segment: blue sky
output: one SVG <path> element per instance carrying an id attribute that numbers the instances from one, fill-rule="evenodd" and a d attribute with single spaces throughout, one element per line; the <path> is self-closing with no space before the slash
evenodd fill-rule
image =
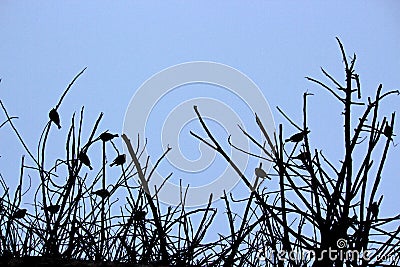
<path id="1" fill-rule="evenodd" d="M 0 1 L 0 25 L 1 31 L 0 54 L 0 97 L 11 115 L 20 117 L 15 123 L 31 149 L 35 148 L 42 129 L 48 120 L 47 113 L 57 102 L 63 90 L 81 69 L 88 67 L 69 93 L 60 109 L 63 127 L 60 132 L 52 132 L 52 141 L 55 147 L 49 150 L 53 157 L 63 157 L 62 147 L 72 113 L 85 106 L 86 127 L 93 123 L 100 112 L 105 114 L 100 130 L 109 129 L 114 132 L 121 132 L 126 109 L 137 88 L 155 73 L 174 65 L 191 61 L 213 61 L 228 65 L 244 73 L 256 83 L 268 101 L 276 123 L 286 123 L 274 107 L 280 106 L 297 122 L 301 122 L 302 93 L 307 90 L 315 94 L 309 103 L 312 145 L 322 149 L 334 160 L 342 159 L 343 151 L 337 148 L 342 144 L 343 135 L 341 126 L 340 105 L 326 92 L 305 80 L 304 76 L 322 78 L 319 67 L 323 67 L 340 80 L 343 76 L 340 53 L 335 39 L 336 35 L 341 39 L 349 56 L 355 51 L 358 57 L 357 66 L 363 88 L 363 96 L 372 96 L 379 83 L 383 83 L 385 90 L 399 89 L 400 51 L 400 17 L 400 3 L 395 1 L 253 1 L 249 3 L 242 1 L 205 1 L 118 1 Z M 19 171 L 16 164 L 24 152 L 7 126 L 0 129 L 0 170 L 5 179 L 12 184 Z M 399 200 L 397 189 L 398 181 L 400 152 L 398 147 L 392 149 L 386 167 L 382 188 L 387 197 L 384 204 L 388 213 Z M 382 109 L 382 115 L 389 115 L 392 110 L 399 111 L 400 99 L 395 97 L 390 99 Z M 195 86 L 185 94 L 170 95 L 169 100 L 181 101 L 201 90 Z M 244 196 L 248 192 L 239 186 L 236 194 Z M 285 132 L 289 135 L 296 130 L 286 124 Z M 252 125 L 251 117 L 247 114 L 243 119 Z M 197 142 L 187 137 L 186 142 Z M 193 127 L 200 130 L 194 121 Z"/>

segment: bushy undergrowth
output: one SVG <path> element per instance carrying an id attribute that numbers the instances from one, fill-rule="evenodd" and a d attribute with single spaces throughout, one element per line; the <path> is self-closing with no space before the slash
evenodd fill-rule
<path id="1" fill-rule="evenodd" d="M 32 256 L 39 256 L 59 265 L 109 262 L 136 265 L 169 266 L 308 266 L 366 266 L 370 264 L 379 264 L 378 253 L 399 253 L 399 216 L 380 218 L 378 212 L 383 198 L 376 196 L 388 150 L 393 139 L 395 114 L 380 119 L 378 109 L 382 99 L 399 91 L 382 92 L 382 85 L 378 87 L 375 97 L 362 102 L 360 80 L 354 70 L 355 54 L 349 63 L 342 45 L 338 39 L 345 67 L 345 84 L 340 84 L 323 69 L 323 74 L 332 82 L 334 89 L 316 79 L 308 78 L 330 92 L 343 105 L 345 154 L 340 166 L 329 161 L 320 151 L 311 149 L 308 134 L 310 130 L 307 124 L 307 102 L 308 92 L 304 94 L 303 121 L 299 126 L 279 109 L 282 114 L 298 131 L 285 139 L 282 124 L 273 136 L 269 135 L 257 115 L 255 120 L 265 140 L 256 140 L 243 129 L 243 134 L 264 153 L 259 157 L 260 165 L 255 167 L 256 184 L 252 184 L 226 153 L 210 131 L 201 116 L 201 107 L 193 107 L 205 132 L 191 134 L 220 154 L 241 178 L 242 182 L 249 188 L 249 197 L 239 200 L 228 194 L 223 195 L 230 234 L 214 242 L 205 242 L 204 238 L 217 212 L 210 201 L 203 207 L 189 210 L 185 208 L 186 189 L 182 188 L 182 205 L 163 209 L 157 195 L 149 193 L 148 182 L 157 167 L 148 168 L 148 158 L 142 157 L 147 142 L 142 137 L 134 138 L 98 130 L 103 114 L 99 115 L 87 139 L 82 138 L 84 109 L 72 116 L 64 149 L 65 158 L 52 158 L 46 153 L 49 143 L 50 128 L 59 128 L 60 118 L 66 128 L 68 119 L 59 117 L 57 111 L 67 93 L 84 70 L 79 73 L 67 87 L 56 106 L 50 109 L 48 122 L 45 126 L 35 152 L 26 146 L 3 102 L 1 104 L 6 119 L 0 128 L 4 132 L 9 125 L 26 151 L 26 156 L 21 159 L 19 183 L 14 193 L 7 186 L 8 177 L 0 176 L 1 188 L 0 248 L 1 264 L 26 264 L 21 259 L 33 260 Z M 331 259 L 322 252 L 331 248 L 356 250 L 361 253 L 373 248 L 375 253 L 368 259 Z M 26 184 L 31 178 L 26 175 L 26 169 L 34 170 L 40 183 L 32 189 L 35 197 L 30 201 L 24 199 Z M 92 169 L 88 151 L 96 147 L 102 152 L 96 157 L 102 161 L 101 169 Z M 288 255 L 312 250 L 318 260 L 306 258 L 292 259 Z M 279 186 L 279 191 L 268 191 L 261 181 L 271 177 Z M 127 148 L 127 155 L 123 154 L 114 141 L 121 137 Z M 355 147 L 364 147 L 365 155 L 361 158 L 353 159 Z M 107 173 L 110 168 L 119 169 L 118 179 L 108 179 Z M 353 106 L 364 110 L 356 123 L 352 111 Z M 383 141 L 383 151 L 377 159 L 371 155 Z M 264 162 L 272 162 L 273 168 L 267 173 L 262 167 Z M 243 215 L 235 213 L 235 204 L 245 207 Z M 338 248 L 339 237 L 346 241 L 346 247 Z M 167 149 L 156 161 L 161 162 L 171 148 Z M 386 231 L 387 224 L 395 225 L 394 231 Z M 111 154 L 115 156 L 114 161 L 107 161 Z M 285 250 L 287 256 L 277 255 Z M 228 141 L 234 149 L 240 149 Z M 312 231 L 304 231 L 307 226 Z M 397 265 L 398 259 L 391 262 Z M 372 184 L 371 190 L 366 186 Z"/>

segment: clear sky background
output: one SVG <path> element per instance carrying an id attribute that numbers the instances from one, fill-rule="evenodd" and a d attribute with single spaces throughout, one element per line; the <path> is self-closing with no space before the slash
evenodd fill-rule
<path id="1" fill-rule="evenodd" d="M 19 117 L 18 121 L 14 121 L 30 149 L 35 149 L 42 130 L 48 119 L 48 112 L 58 101 L 60 95 L 75 75 L 84 67 L 88 67 L 66 97 L 60 110 L 63 129 L 58 132 L 52 129 L 51 142 L 56 146 L 48 150 L 53 157 L 63 157 L 63 147 L 72 113 L 85 106 L 86 132 L 101 111 L 105 114 L 100 129 L 121 132 L 126 109 L 132 96 L 142 83 L 157 72 L 176 64 L 191 61 L 215 61 L 234 67 L 250 77 L 261 89 L 270 105 L 276 124 L 285 123 L 285 137 L 296 131 L 280 116 L 275 107 L 280 105 L 296 122 L 301 123 L 302 94 L 307 90 L 315 94 L 309 101 L 309 118 L 312 146 L 323 150 L 328 157 L 336 163 L 343 158 L 343 151 L 340 147 L 343 141 L 341 106 L 327 92 L 305 80 L 304 75 L 323 79 L 318 67 L 322 66 L 339 80 L 343 80 L 344 74 L 340 53 L 335 37 L 340 37 L 349 56 L 355 51 L 358 59 L 356 69 L 360 75 L 364 97 L 373 96 L 379 83 L 383 83 L 384 90 L 400 89 L 400 75 L 400 1 L 219 1 L 167 1 L 4 1 L 0 1 L 0 97 L 11 115 Z M 11 187 L 19 173 L 20 156 L 25 153 L 8 126 L 0 129 L 0 171 Z M 381 188 L 385 195 L 383 213 L 391 216 L 397 209 L 400 198 L 398 193 L 400 166 L 400 146 L 392 148 L 388 158 Z M 381 116 L 390 116 L 391 111 L 400 111 L 400 97 L 392 97 L 381 110 Z M 169 100 L 184 101 L 182 95 L 171 95 Z M 247 195 L 247 189 L 238 186 L 238 195 Z M 243 119 L 253 125 L 255 120 L 248 116 Z M 95 161 L 93 165 L 99 169 L 100 163 Z M 187 142 L 198 142 L 187 137 Z M 394 130 L 399 136 L 398 125 Z"/>

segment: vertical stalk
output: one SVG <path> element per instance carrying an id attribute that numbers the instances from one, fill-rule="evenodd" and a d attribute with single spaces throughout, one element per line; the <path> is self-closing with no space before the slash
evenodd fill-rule
<path id="1" fill-rule="evenodd" d="M 351 81 L 352 69 L 346 69 L 346 84 L 347 82 L 346 88 L 345 111 L 345 138 L 346 156 L 345 160 L 346 164 L 346 190 L 345 188 L 346 196 L 346 203 L 344 203 L 343 216 L 345 220 L 348 217 L 351 198 L 352 168 L 352 160 L 351 137 L 351 104 L 352 99 L 351 98 L 352 94 Z"/>
<path id="2" fill-rule="evenodd" d="M 100 253 L 100 257 L 101 259 L 104 251 L 105 232 L 104 228 L 105 216 L 105 199 L 106 198 L 102 197 L 101 204 L 101 234 Z M 105 142 L 103 140 L 103 145 L 102 152 L 103 150 L 102 162 L 103 166 L 102 167 L 102 189 L 104 190 L 106 189 L 105 176 L 105 159 L 106 161 L 105 154 Z"/>

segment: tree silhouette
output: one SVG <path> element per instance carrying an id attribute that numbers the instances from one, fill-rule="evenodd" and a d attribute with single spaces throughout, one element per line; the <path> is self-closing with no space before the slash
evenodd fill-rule
<path id="1" fill-rule="evenodd" d="M 170 146 L 158 157 L 156 166 L 149 168 L 149 158 L 142 158 L 148 141 L 138 136 L 134 143 L 127 135 L 112 134 L 99 128 L 103 113 L 94 121 L 87 138 L 82 133 L 85 128 L 83 106 L 78 116 L 73 112 L 69 125 L 57 112 L 69 90 L 86 68 L 76 75 L 64 91 L 56 106 L 51 111 L 34 153 L 26 144 L 14 123 L 16 116 L 10 116 L 1 99 L 0 104 L 6 118 L 0 127 L 10 126 L 28 156 L 21 159 L 19 181 L 13 195 L 7 185 L 7 178 L 0 174 L 0 266 L 47 266 L 51 265 L 76 266 L 93 266 L 93 262 L 115 266 L 330 266 L 396 266 L 400 257 L 383 260 L 382 255 L 397 255 L 399 251 L 400 214 L 386 219 L 379 215 L 384 196 L 378 196 L 378 189 L 383 177 L 383 171 L 389 148 L 393 145 L 395 112 L 388 117 L 381 117 L 378 111 L 384 98 L 400 93 L 396 91 L 382 92 L 382 85 L 378 86 L 375 96 L 362 101 L 360 79 L 355 70 L 356 54 L 348 61 L 342 43 L 337 39 L 343 59 L 345 74 L 344 84 L 339 83 L 322 68 L 323 73 L 335 89 L 316 79 L 306 78 L 328 91 L 343 105 L 344 127 L 344 156 L 339 165 L 331 161 L 323 152 L 310 147 L 307 105 L 309 93 L 303 94 L 303 122 L 298 125 L 278 107 L 279 112 L 296 128 L 295 133 L 285 134 L 282 123 L 273 135 L 268 134 L 256 113 L 255 119 L 264 140 L 258 140 L 241 128 L 243 134 L 264 153 L 260 157 L 243 150 L 227 139 L 232 147 L 259 159 L 260 163 L 254 167 L 255 184 L 239 169 L 210 131 L 200 113 L 201 107 L 193 107 L 208 139 L 195 132 L 190 134 L 218 152 L 235 171 L 249 190 L 249 197 L 236 200 L 232 193 L 220 197 L 225 204 L 229 234 L 214 242 L 207 242 L 203 239 L 209 230 L 217 211 L 212 205 L 212 194 L 204 207 L 188 210 L 185 206 L 188 188 L 181 188 L 181 204 L 163 211 L 158 196 L 163 184 L 152 193 L 149 189 L 149 182 L 158 165 L 170 151 Z M 53 158 L 45 151 L 53 144 L 48 142 L 50 134 L 62 134 L 63 131 L 50 131 L 51 126 L 60 128 L 60 120 L 67 129 L 64 158 Z M 121 137 L 127 148 L 126 154 L 121 153 L 113 141 Z M 270 190 L 263 184 L 266 179 L 280 186 L 277 191 Z M 115 179 L 109 179 L 108 171 L 111 167 L 120 175 Z M 354 115 L 353 108 L 364 109 L 360 117 Z M 34 190 L 34 199 L 27 199 L 26 192 Z M 90 160 L 102 163 L 100 168 L 92 167 Z M 273 167 L 270 171 L 262 167 L 272 161 Z M 111 163 L 107 161 L 107 155 L 117 155 Z M 26 174 L 26 169 L 35 171 L 36 177 Z M 38 185 L 31 188 L 31 181 L 36 178 Z M 100 153 L 95 153 L 97 146 Z"/>
<path id="2" fill-rule="evenodd" d="M 285 139 L 282 124 L 273 136 L 269 136 L 257 115 L 256 122 L 265 139 L 258 141 L 243 130 L 244 134 L 263 151 L 264 155 L 259 157 L 261 161 L 273 162 L 273 170 L 265 176 L 278 176 L 280 191 L 270 192 L 256 184 L 251 186 L 250 181 L 226 153 L 205 124 L 197 107 L 193 107 L 211 143 L 195 133 L 191 134 L 222 155 L 252 192 L 247 201 L 253 202 L 258 206 L 249 211 L 259 224 L 256 231 L 248 232 L 245 226 L 236 231 L 231 223 L 232 232 L 237 231 L 236 238 L 229 242 L 229 249 L 221 253 L 218 263 L 224 262 L 224 266 L 240 265 L 243 259 L 243 254 L 237 250 L 245 235 L 252 235 L 252 243 L 246 245 L 247 253 L 253 260 L 257 260 L 256 254 L 262 251 L 267 265 L 276 266 L 358 266 L 381 266 L 399 263 L 399 214 L 389 218 L 379 217 L 379 208 L 382 202 L 383 196 L 377 196 L 377 191 L 382 179 L 382 173 L 392 138 L 395 119 L 395 112 L 389 117 L 380 118 L 378 110 L 384 98 L 394 94 L 399 95 L 399 90 L 382 93 L 382 85 L 379 85 L 374 98 L 368 97 L 366 102 L 361 102 L 361 89 L 359 76 L 355 71 L 356 54 L 349 63 L 341 41 L 337 39 L 343 59 L 345 70 L 345 81 L 343 85 L 337 81 L 321 67 L 323 74 L 332 82 L 335 89 L 316 79 L 305 77 L 310 81 L 329 91 L 343 106 L 344 124 L 344 139 L 345 155 L 338 167 L 316 148 L 312 152 L 308 135 L 309 129 L 307 121 L 307 97 L 311 94 L 303 93 L 303 121 L 300 126 L 291 120 L 282 110 L 278 108 L 281 113 L 299 132 Z M 355 125 L 352 109 L 360 106 L 364 111 Z M 383 262 L 383 256 L 395 256 L 388 262 Z M 354 156 L 356 150 L 365 151 L 363 156 Z M 383 145 L 383 152 L 377 157 L 379 145 Z M 394 230 L 387 230 L 394 226 Z"/>

